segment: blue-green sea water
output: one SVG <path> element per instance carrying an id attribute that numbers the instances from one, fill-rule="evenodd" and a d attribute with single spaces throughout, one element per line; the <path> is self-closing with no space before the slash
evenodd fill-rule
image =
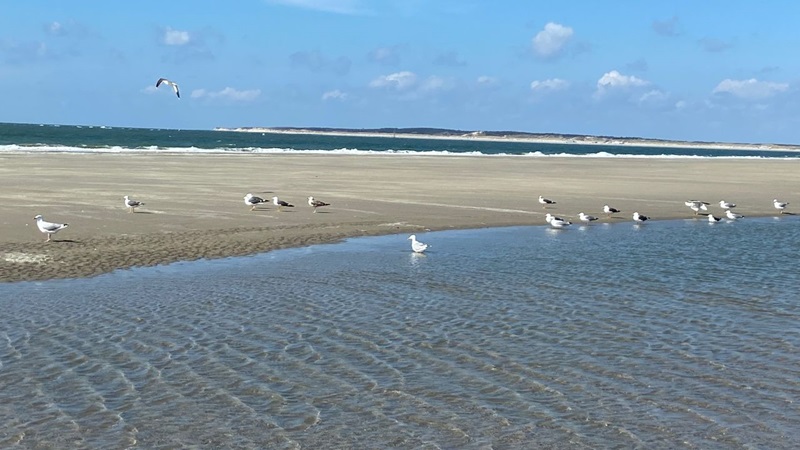
<path id="1" fill-rule="evenodd" d="M 305 134 L 263 133 L 204 130 L 181 130 L 23 124 L 0 124 L 0 151 L 33 152 L 51 151 L 68 152 L 120 152 L 124 151 L 153 152 L 243 152 L 260 153 L 311 152 L 359 154 L 376 153 L 484 155 L 567 156 L 598 157 L 734 157 L 765 158 L 799 158 L 798 152 L 782 150 L 761 150 L 678 148 L 572 144 L 555 144 L 447 139 L 416 139 L 385 137 L 316 135 Z"/>
<path id="2" fill-rule="evenodd" d="M 788 215 L 710 224 L 705 220 L 601 224 L 557 230 L 542 226 L 424 233 L 417 238 L 431 245 L 425 255 L 412 254 L 406 235 L 359 238 L 336 244 L 277 251 L 254 256 L 120 271 L 90 279 L 0 284 L 0 448 L 208 448 L 599 449 L 794 449 L 800 440 L 800 264 L 797 257 L 800 217 Z"/>

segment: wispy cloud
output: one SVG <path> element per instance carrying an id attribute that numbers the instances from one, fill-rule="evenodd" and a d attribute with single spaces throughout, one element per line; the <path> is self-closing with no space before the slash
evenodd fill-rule
<path id="1" fill-rule="evenodd" d="M 72 37 L 81 38 L 89 36 L 91 34 L 88 28 L 82 24 L 72 20 L 65 21 L 53 21 L 43 25 L 43 29 L 45 33 L 51 36 L 62 37 Z"/>
<path id="2" fill-rule="evenodd" d="M 773 96 L 781 92 L 786 92 L 789 88 L 789 84 L 763 81 L 753 78 L 745 80 L 738 80 L 726 79 L 720 82 L 713 90 L 711 94 L 729 94 L 742 99 L 751 100 L 762 100 Z"/>
<path id="3" fill-rule="evenodd" d="M 205 98 L 210 99 L 218 99 L 231 101 L 244 102 L 252 101 L 259 97 L 261 93 L 261 89 L 245 90 L 238 90 L 231 87 L 227 87 L 219 91 L 209 91 L 205 89 L 197 89 L 191 92 L 191 97 L 199 99 Z"/>
<path id="4" fill-rule="evenodd" d="M 454 67 L 461 67 L 467 65 L 466 61 L 460 58 L 458 52 L 454 51 L 448 51 L 440 54 L 436 56 L 433 62 L 436 65 Z"/>
<path id="5" fill-rule="evenodd" d="M 387 47 L 379 47 L 372 50 L 367 54 L 367 60 L 374 63 L 383 65 L 394 66 L 400 64 L 400 55 L 398 46 L 389 46 Z"/>
<path id="6" fill-rule="evenodd" d="M 408 89 L 414 86 L 417 82 L 417 76 L 415 73 L 408 71 L 403 71 L 377 77 L 369 83 L 369 86 L 373 88 L 388 88 L 400 91 Z"/>
<path id="7" fill-rule="evenodd" d="M 676 15 L 670 18 L 665 20 L 654 20 L 651 25 L 652 29 L 658 34 L 664 36 L 672 37 L 677 36 L 681 34 L 680 27 L 680 20 Z"/>
<path id="8" fill-rule="evenodd" d="M 330 13 L 351 15 L 368 13 L 368 9 L 362 6 L 360 1 L 356 0 L 266 0 L 267 3 L 272 4 L 300 8 L 310 10 Z"/>
<path id="9" fill-rule="evenodd" d="M 543 59 L 556 59 L 562 54 L 574 33 L 572 28 L 554 22 L 550 22 L 545 25 L 543 30 L 538 33 L 532 40 L 532 45 L 534 53 L 539 57 Z"/>
<path id="10" fill-rule="evenodd" d="M 333 90 L 323 93 L 321 100 L 326 101 L 335 100 L 342 101 L 346 100 L 349 96 L 348 94 L 338 89 Z"/>
<path id="11" fill-rule="evenodd" d="M 177 30 L 170 27 L 167 27 L 162 29 L 161 37 L 160 41 L 165 45 L 172 46 L 181 46 L 189 44 L 192 40 L 191 34 L 187 31 Z"/>
<path id="12" fill-rule="evenodd" d="M 535 80 L 531 82 L 530 87 L 533 92 L 547 92 L 554 91 L 563 90 L 569 87 L 569 82 L 565 80 L 557 78 L 551 78 L 553 79 L 539 80 Z"/>

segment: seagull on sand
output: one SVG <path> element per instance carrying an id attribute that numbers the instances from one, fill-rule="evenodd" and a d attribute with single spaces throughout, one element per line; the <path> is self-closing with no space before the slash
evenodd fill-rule
<path id="1" fill-rule="evenodd" d="M 727 210 L 732 209 L 736 207 L 736 205 L 735 203 L 727 202 L 723 200 L 722 200 L 719 202 L 720 208 Z"/>
<path id="2" fill-rule="evenodd" d="M 418 253 L 422 253 L 427 249 L 429 245 L 416 240 L 416 235 L 411 235 L 406 239 L 411 240 L 411 247 L 413 252 Z"/>
<path id="3" fill-rule="evenodd" d="M 556 201 L 549 199 L 545 198 L 540 195 L 538 199 L 538 202 L 543 205 L 543 208 L 546 208 L 547 205 L 552 205 L 557 203 Z"/>
<path id="4" fill-rule="evenodd" d="M 145 204 L 142 202 L 131 199 L 130 199 L 128 195 L 124 196 L 124 206 L 129 209 L 128 210 L 129 213 L 133 213 L 135 209 L 136 208 Z"/>
<path id="5" fill-rule="evenodd" d="M 744 217 L 743 215 L 735 213 L 729 210 L 726 210 L 725 215 L 726 213 L 726 217 L 731 220 L 736 220 Z"/>
<path id="6" fill-rule="evenodd" d="M 610 217 L 612 214 L 621 212 L 619 209 L 611 207 L 608 205 L 604 205 L 603 209 L 606 214 Z"/>
<path id="7" fill-rule="evenodd" d="M 156 81 L 156 85 L 157 89 L 161 84 L 166 84 L 172 87 L 178 98 L 180 98 L 180 94 L 178 84 L 165 78 L 159 78 L 157 82 Z"/>
<path id="8" fill-rule="evenodd" d="M 249 206 L 251 206 L 251 211 L 255 210 L 256 206 L 263 203 L 268 203 L 268 201 L 262 198 L 255 196 L 251 193 L 249 193 L 244 196 L 244 203 Z"/>
<path id="9" fill-rule="evenodd" d="M 579 219 L 584 222 L 589 223 L 598 220 L 598 217 L 584 214 L 586 213 L 580 212 L 579 215 Z"/>
<path id="10" fill-rule="evenodd" d="M 705 211 L 707 211 L 707 207 L 708 203 L 696 200 L 691 200 L 684 202 L 686 206 L 693 210 L 695 215 L 698 215 L 700 210 Z"/>
<path id="11" fill-rule="evenodd" d="M 313 196 L 309 196 L 308 199 L 308 205 L 314 208 L 313 212 L 316 213 L 318 207 L 330 206 L 331 205 L 320 200 L 316 200 Z"/>
<path id="12" fill-rule="evenodd" d="M 714 223 L 718 222 L 722 219 L 716 217 L 712 214 L 708 214 L 708 222 L 713 224 Z"/>
<path id="13" fill-rule="evenodd" d="M 63 229 L 68 227 L 68 224 L 64 223 L 56 223 L 48 222 L 43 219 L 42 215 L 36 215 L 34 218 L 36 221 L 37 226 L 42 233 L 46 233 L 47 237 L 46 241 L 50 241 L 52 235 Z"/>
<path id="14" fill-rule="evenodd" d="M 279 211 L 283 210 L 280 208 L 285 207 L 294 207 L 294 205 L 290 204 L 287 202 L 281 200 L 280 201 L 276 195 L 272 199 L 274 205 L 278 206 L 278 211 Z"/>
<path id="15" fill-rule="evenodd" d="M 781 202 L 774 198 L 773 203 L 774 207 L 779 210 L 781 214 L 783 214 L 785 209 L 789 203 L 787 202 Z"/>
<path id="16" fill-rule="evenodd" d="M 632 217 L 635 222 L 640 222 L 638 223 L 644 222 L 651 219 L 649 217 L 641 214 L 637 212 L 634 212 Z"/>

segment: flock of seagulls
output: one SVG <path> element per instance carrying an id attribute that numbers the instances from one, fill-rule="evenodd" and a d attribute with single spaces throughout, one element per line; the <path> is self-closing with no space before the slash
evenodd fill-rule
<path id="1" fill-rule="evenodd" d="M 45 221 L 42 215 L 36 215 L 34 219 L 39 230 L 47 236 L 46 242 L 51 241 L 54 234 L 63 229 L 68 227 L 68 223 L 58 223 Z M 251 211 L 256 209 L 257 205 L 270 203 L 270 201 L 254 195 L 248 192 L 243 198 L 245 204 L 251 207 Z M 135 213 L 135 209 L 146 204 L 145 203 L 134 199 L 127 195 L 123 197 L 123 204 L 129 213 Z M 313 212 L 317 213 L 317 208 L 325 206 L 330 206 L 330 204 L 316 199 L 312 196 L 308 196 L 308 205 L 314 208 Z M 274 196 L 271 202 L 277 207 L 279 212 L 284 207 L 293 207 L 295 206 Z"/>

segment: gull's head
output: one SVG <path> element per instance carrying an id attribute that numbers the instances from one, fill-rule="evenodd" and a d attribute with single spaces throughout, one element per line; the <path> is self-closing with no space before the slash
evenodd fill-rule
<path id="1" fill-rule="evenodd" d="M 309 196 L 308 199 L 308 201 L 313 201 L 314 199 L 314 197 L 313 196 Z"/>
<path id="2" fill-rule="evenodd" d="M 276 202 L 278 201 L 278 197 L 277 196 L 273 196 L 272 199 L 275 203 Z"/>
<path id="3" fill-rule="evenodd" d="M 43 219 L 42 215 L 36 215 L 34 218 L 34 220 L 41 220 Z"/>
<path id="4" fill-rule="evenodd" d="M 416 240 L 416 235 L 412 235 L 407 238 L 409 240 Z"/>
<path id="5" fill-rule="evenodd" d="M 254 195 L 251 193 L 247 193 L 244 197 L 244 199 L 247 199 L 252 197 Z"/>

